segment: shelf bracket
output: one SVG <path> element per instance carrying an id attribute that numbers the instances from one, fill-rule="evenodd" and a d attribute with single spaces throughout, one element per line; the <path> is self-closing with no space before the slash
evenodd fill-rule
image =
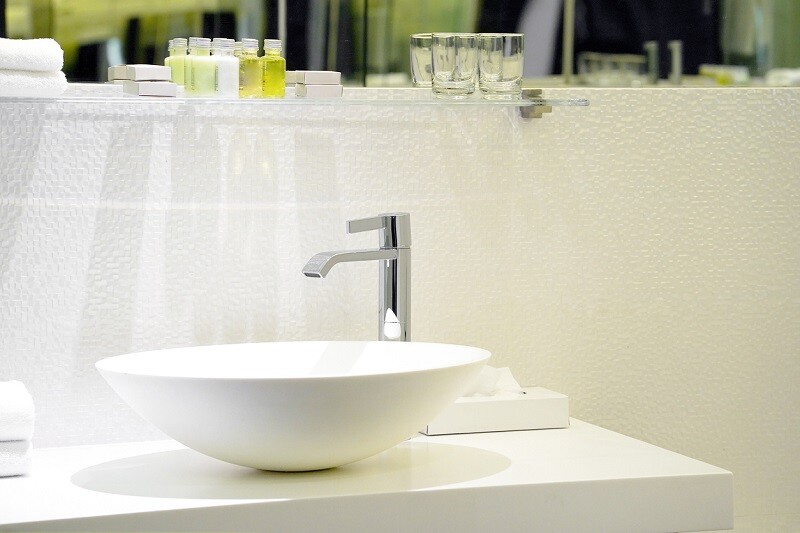
<path id="1" fill-rule="evenodd" d="M 524 106 L 520 106 L 519 109 L 521 117 L 526 119 L 537 118 L 541 118 L 546 113 L 552 112 L 552 106 L 545 104 L 542 98 L 542 89 L 522 89 L 522 100 L 541 101 L 541 103 L 535 103 L 532 105 Z"/>

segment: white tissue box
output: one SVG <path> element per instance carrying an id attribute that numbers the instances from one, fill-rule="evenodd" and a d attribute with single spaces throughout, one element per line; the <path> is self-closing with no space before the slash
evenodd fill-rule
<path id="1" fill-rule="evenodd" d="M 541 387 L 530 387 L 522 389 L 525 394 L 510 392 L 501 392 L 491 396 L 472 396 L 458 398 L 420 432 L 426 435 L 435 435 L 505 431 L 564 428 L 569 427 L 569 405 L 567 396 Z"/>

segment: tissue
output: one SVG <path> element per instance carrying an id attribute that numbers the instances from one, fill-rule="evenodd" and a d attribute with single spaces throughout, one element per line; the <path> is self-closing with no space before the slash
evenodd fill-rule
<path id="1" fill-rule="evenodd" d="M 479 396 L 493 396 L 501 393 L 512 394 L 524 394 L 523 390 L 512 374 L 508 367 L 495 368 L 487 365 L 482 369 L 480 373 L 467 390 L 464 395 L 468 397 Z"/>

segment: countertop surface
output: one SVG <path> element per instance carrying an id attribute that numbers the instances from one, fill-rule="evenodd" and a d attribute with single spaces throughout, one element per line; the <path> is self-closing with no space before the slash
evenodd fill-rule
<path id="1" fill-rule="evenodd" d="M 522 431 L 427 437 L 420 434 L 379 455 L 337 469 L 300 473 L 265 472 L 232 465 L 209 458 L 170 441 L 37 449 L 34 453 L 34 470 L 29 476 L 0 479 L 0 531 L 218 531 L 292 528 L 332 531 L 374 530 L 473 531 L 685 531 L 730 529 L 733 525 L 733 481 L 731 472 L 572 418 L 569 429 Z"/>

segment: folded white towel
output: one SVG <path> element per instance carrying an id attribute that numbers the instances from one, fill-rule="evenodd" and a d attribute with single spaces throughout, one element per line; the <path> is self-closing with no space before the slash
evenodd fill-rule
<path id="1" fill-rule="evenodd" d="M 62 94 L 67 88 L 67 81 L 63 72 L 39 72 L 16 70 L 0 70 L 0 97 L 56 97 Z"/>
<path id="2" fill-rule="evenodd" d="M 7 441 L 30 440 L 33 434 L 34 424 L 34 404 L 31 396 L 23 383 L 19 381 L 0 382 L 0 441 Z"/>
<path id="3" fill-rule="evenodd" d="M 52 72 L 62 70 L 64 53 L 58 42 L 50 38 L 30 39 L 12 39 L 0 38 L 0 69 L 9 70 L 40 71 L 48 71 Z"/>
<path id="4" fill-rule="evenodd" d="M 22 440 L 18 441 L 12 441 L 0 442 L 0 477 L 5 477 L 25 475 L 30 472 L 32 461 L 32 446 L 30 441 Z"/>

